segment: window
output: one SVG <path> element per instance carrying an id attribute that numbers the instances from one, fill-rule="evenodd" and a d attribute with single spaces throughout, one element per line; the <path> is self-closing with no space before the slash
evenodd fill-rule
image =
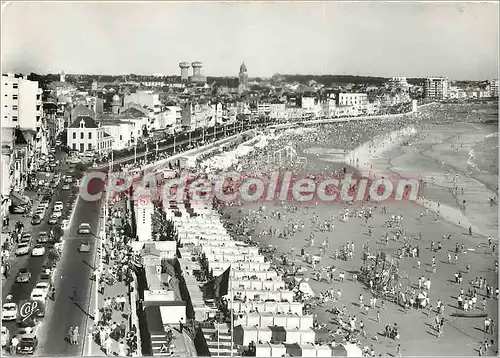
<path id="1" fill-rule="evenodd" d="M 13 88 L 16 89 L 18 88 L 18 83 L 13 83 Z"/>
<path id="2" fill-rule="evenodd" d="M 76 150 L 76 143 L 73 143 L 72 145 L 72 149 L 75 150 Z M 74 136 L 76 136 L 76 133 L 74 133 Z"/>
<path id="3" fill-rule="evenodd" d="M 89 151 L 92 150 L 92 143 L 88 143 L 88 149 Z"/>
<path id="4" fill-rule="evenodd" d="M 13 99 L 16 100 L 18 99 L 18 95 L 13 95 Z"/>
<path id="5" fill-rule="evenodd" d="M 12 121 L 17 121 L 18 120 L 18 116 L 12 116 Z"/>
<path id="6" fill-rule="evenodd" d="M 18 106 L 17 105 L 13 105 L 12 108 L 14 110 L 18 110 Z"/>
<path id="7" fill-rule="evenodd" d="M 82 131 L 80 134 L 80 138 L 83 139 L 84 139 L 84 134 Z"/>
<path id="8" fill-rule="evenodd" d="M 76 139 L 76 132 L 73 132 L 73 139 Z"/>
<path id="9" fill-rule="evenodd" d="M 122 135 L 119 136 L 120 141 L 122 141 L 123 137 L 122 139 Z"/>
<path id="10" fill-rule="evenodd" d="M 88 134 L 88 139 L 92 139 L 92 134 L 90 131 Z"/>

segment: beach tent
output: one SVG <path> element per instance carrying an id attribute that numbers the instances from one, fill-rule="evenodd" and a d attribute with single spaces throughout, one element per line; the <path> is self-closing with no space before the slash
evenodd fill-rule
<path id="1" fill-rule="evenodd" d="M 304 330 L 313 327 L 313 324 L 314 320 L 312 315 L 307 315 L 303 316 L 300 316 L 300 329 Z"/>
<path id="2" fill-rule="evenodd" d="M 286 340 L 285 342 L 289 344 L 295 343 L 299 343 L 301 339 L 301 332 L 299 329 L 293 328 L 289 328 L 291 329 L 286 329 Z"/>
<path id="3" fill-rule="evenodd" d="M 291 344 L 285 343 L 284 345 L 286 349 L 287 354 L 292 357 L 295 357 L 302 356 L 302 352 L 301 348 L 297 343 L 293 343 Z"/>
<path id="4" fill-rule="evenodd" d="M 283 326 L 271 326 L 268 328 L 270 328 L 272 335 L 272 341 L 278 343 L 284 342 L 286 339 L 286 332 Z"/>
<path id="5" fill-rule="evenodd" d="M 260 326 L 273 326 L 274 324 L 274 314 L 269 312 L 264 312 L 260 314 Z"/>
<path id="6" fill-rule="evenodd" d="M 265 343 L 266 342 L 270 342 L 272 338 L 272 333 L 269 327 L 258 327 L 257 330 L 258 341 L 261 342 Z"/>
<path id="7" fill-rule="evenodd" d="M 284 345 L 282 344 L 270 344 L 271 348 L 271 357 L 281 357 L 286 354 L 286 349 Z"/>
<path id="8" fill-rule="evenodd" d="M 258 343 L 260 344 L 256 344 L 256 357 L 270 357 L 271 355 L 271 347 L 269 343 Z"/>
<path id="9" fill-rule="evenodd" d="M 317 350 L 315 345 L 310 343 L 308 344 L 301 344 L 300 346 L 301 352 L 301 356 L 304 357 L 316 357 L 317 355 Z"/>
<path id="10" fill-rule="evenodd" d="M 253 326 L 243 326 L 239 325 L 239 326 L 234 327 L 234 339 L 235 343 L 240 344 L 238 345 L 248 346 L 250 342 L 257 342 L 258 335 L 257 334 L 257 328 Z"/>
<path id="11" fill-rule="evenodd" d="M 311 343 L 315 343 L 315 333 L 310 327 L 309 329 L 303 330 L 301 330 L 301 332 L 300 343 L 303 344 Z"/>
<path id="12" fill-rule="evenodd" d="M 363 357 L 363 353 L 361 349 L 362 348 L 360 348 L 354 344 L 350 343 L 346 343 L 337 346 L 333 348 L 333 354 L 334 356 L 355 357 Z"/>
<path id="13" fill-rule="evenodd" d="M 317 345 L 316 348 L 316 356 L 319 357 L 331 357 L 334 355 L 330 346 L 326 345 Z"/>
<path id="14" fill-rule="evenodd" d="M 282 313 L 279 313 L 274 316 L 274 324 L 278 326 L 282 326 L 288 328 L 287 323 L 287 315 Z M 291 328 L 293 328 L 292 326 Z"/>

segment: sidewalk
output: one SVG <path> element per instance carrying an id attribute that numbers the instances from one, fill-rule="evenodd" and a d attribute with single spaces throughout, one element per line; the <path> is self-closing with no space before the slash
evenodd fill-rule
<path id="1" fill-rule="evenodd" d="M 125 282 L 118 281 L 112 285 L 105 283 L 100 284 L 99 288 L 104 287 L 104 294 L 101 290 L 98 294 L 98 308 L 104 307 L 104 302 L 106 298 L 114 298 L 123 294 L 127 299 L 123 311 L 113 308 L 111 315 L 110 324 L 116 323 L 118 325 L 124 322 L 127 334 L 130 330 L 130 319 L 131 311 L 128 288 Z M 89 311 L 92 312 L 92 317 L 88 317 L 86 335 L 82 354 L 86 356 L 101 356 L 106 355 L 104 345 L 99 344 L 100 336 L 94 323 L 93 317 L 95 313 L 95 296 L 96 292 L 95 285 L 95 279 L 92 284 L 90 304 Z M 113 334 L 112 341 L 111 351 L 108 355 L 119 355 L 119 343 L 123 342 L 127 348 L 126 338 L 118 338 Z M 104 272 L 107 273 L 114 265 L 118 261 L 110 259 L 107 265 L 104 260 L 104 253 L 100 253 L 103 261 Z M 121 201 L 113 205 L 109 205 L 110 209 L 116 208 L 120 208 L 125 212 L 126 206 L 126 201 Z M 121 218 L 109 218 L 108 223 L 113 222 L 117 228 L 121 227 Z M 101 310 L 99 316 L 101 321 L 103 315 Z M 102 250 L 99 246 L 96 250 Z M 101 220 L 103 219 L 103 215 L 101 215 Z"/>

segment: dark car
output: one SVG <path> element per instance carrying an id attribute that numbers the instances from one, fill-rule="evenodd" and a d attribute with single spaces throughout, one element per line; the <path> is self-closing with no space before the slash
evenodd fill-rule
<path id="1" fill-rule="evenodd" d="M 22 214 L 26 213 L 27 209 L 26 206 L 22 205 L 13 205 L 11 206 L 10 206 L 9 210 L 11 214 Z"/>
<path id="2" fill-rule="evenodd" d="M 17 354 L 24 355 L 24 354 L 28 354 L 32 355 L 36 349 L 38 344 L 38 340 L 35 334 L 31 333 L 25 333 L 20 339 L 17 348 Z"/>
<path id="3" fill-rule="evenodd" d="M 41 232 L 38 234 L 37 241 L 39 243 L 45 243 L 49 242 L 49 236 L 47 232 Z"/>
<path id="4" fill-rule="evenodd" d="M 34 225 L 39 225 L 42 221 L 42 217 L 40 215 L 36 214 L 32 217 L 31 224 Z"/>

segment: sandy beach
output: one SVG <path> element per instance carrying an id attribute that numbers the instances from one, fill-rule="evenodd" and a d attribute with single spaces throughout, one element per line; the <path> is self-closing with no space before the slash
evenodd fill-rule
<path id="1" fill-rule="evenodd" d="M 464 299 L 473 286 L 469 283 L 478 280 L 476 308 L 470 312 L 483 313 L 498 323 L 498 303 L 495 292 L 498 287 L 498 273 L 494 270 L 497 259 L 497 206 L 488 200 L 495 195 L 498 168 L 485 163 L 475 164 L 470 157 L 470 151 L 491 150 L 483 141 L 493 137 L 497 129 L 479 122 L 479 116 L 470 115 L 470 109 L 441 107 L 424 109 L 417 114 L 371 123 L 330 124 L 304 130 L 295 129 L 270 141 L 269 154 L 289 144 L 307 161 L 295 165 L 286 161 L 269 163 L 267 151 L 256 151 L 239 163 L 243 171 L 263 172 L 274 167 L 294 168 L 297 173 L 341 172 L 345 161 L 351 166 L 346 171 L 371 170 L 379 174 L 420 175 L 425 183 L 423 194 L 428 210 L 414 202 L 394 201 L 381 204 L 356 202 L 349 204 L 335 202 L 309 207 L 285 203 L 248 204 L 223 208 L 230 215 L 232 224 L 253 230 L 251 238 L 263 247 L 271 245 L 277 249 L 276 258 L 283 254 L 303 273 L 297 277 L 307 279 L 316 294 L 323 297 L 305 301 L 312 304 L 318 327 L 323 327 L 334 333 L 339 328 L 339 317 L 331 312 L 346 307 L 345 321 L 349 315 L 357 318 L 357 329 L 363 320 L 366 335 L 359 335 L 360 347 L 372 347 L 377 355 L 395 355 L 399 343 L 402 355 L 477 355 L 485 339 L 494 343 L 485 354 L 494 355 L 497 349 L 497 330 L 492 334 L 483 332 L 484 317 L 466 318 L 452 316 L 465 311 L 457 307 L 457 296 L 464 290 Z M 386 300 L 384 305 L 379 291 L 370 289 L 368 282 L 361 282 L 360 267 L 373 267 L 376 255 L 382 253 L 392 258 L 391 264 L 398 267 L 394 294 L 412 298 L 425 291 L 433 310 L 411 308 Z M 444 323 L 441 335 L 434 327 L 438 303 L 442 303 Z M 385 327 L 397 323 L 400 340 L 395 340 L 384 336 Z M 321 256 L 320 262 L 315 265 L 304 262 L 301 250 L 306 254 Z M 363 309 L 359 306 L 360 293 L 366 306 L 372 297 L 378 297 L 375 308 Z M 419 289 L 419 280 L 422 276 L 431 281 L 430 290 Z M 343 250 L 352 252 L 352 257 L 342 261 L 337 254 Z M 455 275 L 459 271 L 463 277 L 462 285 L 455 283 Z M 362 252 L 368 252 L 372 259 L 363 264 Z M 492 298 L 486 298 L 486 284 L 492 287 Z M 333 268 L 333 283 L 328 278 L 329 268 Z M 340 280 L 341 273 L 345 273 L 345 280 Z M 353 280 L 353 273 L 357 273 L 358 280 Z M 488 246 L 488 234 L 493 240 Z M 472 236 L 467 230 L 472 225 Z M 418 251 L 419 257 L 411 257 Z"/>

